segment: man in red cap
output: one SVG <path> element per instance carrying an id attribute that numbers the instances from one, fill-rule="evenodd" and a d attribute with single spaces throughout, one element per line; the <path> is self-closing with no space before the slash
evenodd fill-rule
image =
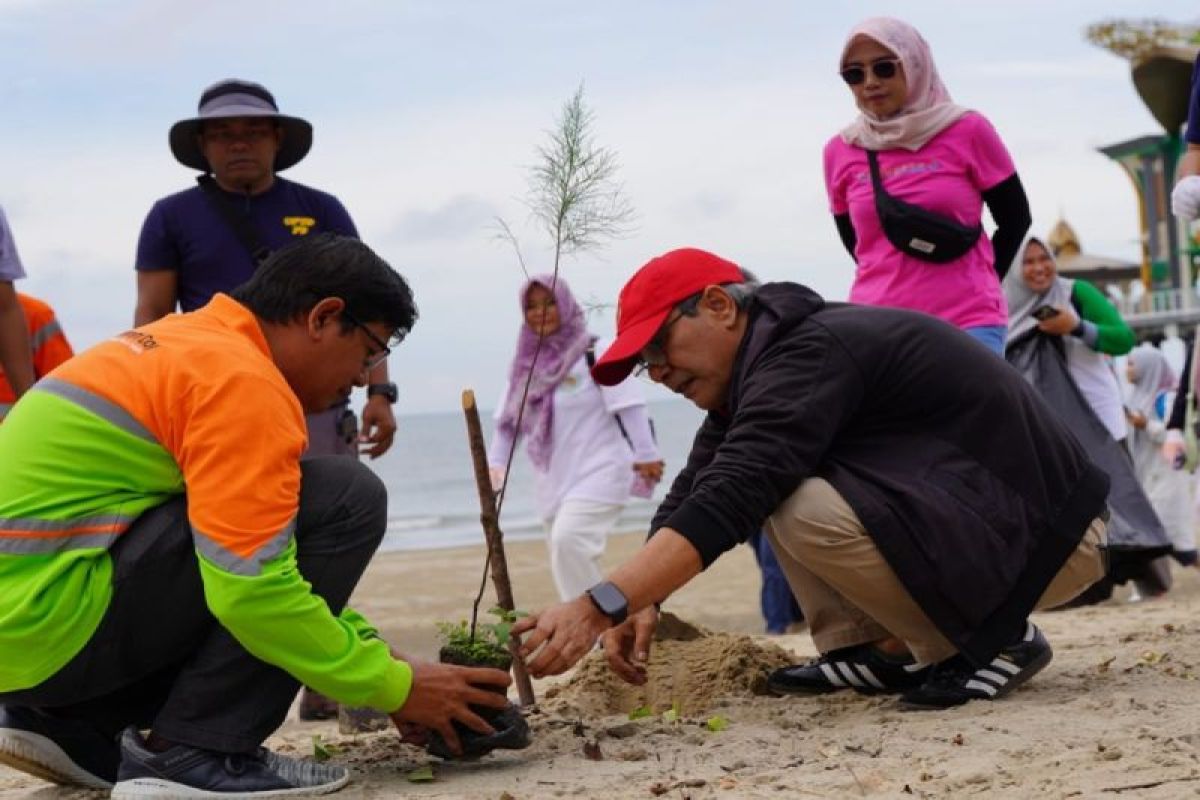
<path id="1" fill-rule="evenodd" d="M 659 603 L 763 524 L 805 614 L 820 658 L 773 672 L 768 684 L 779 693 L 810 694 L 851 688 L 864 692 L 902 692 L 906 708 L 942 708 L 1005 695 L 1041 670 L 1051 659 L 1051 647 L 1027 618 L 1034 609 L 1063 603 L 1101 576 L 1108 481 L 1023 379 L 968 336 L 935 318 L 910 311 L 825 302 L 808 288 L 787 282 L 756 286 L 735 264 L 701 250 L 681 248 L 649 261 L 622 289 L 615 341 L 592 369 L 597 383 L 614 384 L 636 367 L 708 412 L 687 462 L 652 521 L 650 538 L 638 553 L 584 595 L 520 621 L 513 632 L 527 634 L 522 650 L 535 677 L 565 671 L 586 654 L 601 635 L 611 667 L 628 681 L 642 684 Z"/>

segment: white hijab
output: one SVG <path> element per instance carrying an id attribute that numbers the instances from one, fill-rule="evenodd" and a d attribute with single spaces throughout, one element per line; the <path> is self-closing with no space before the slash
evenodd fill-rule
<path id="1" fill-rule="evenodd" d="M 1156 400 L 1161 393 L 1175 388 L 1176 379 L 1162 352 L 1146 342 L 1130 352 L 1128 357 L 1133 366 L 1134 378 L 1126 402 L 1127 407 L 1143 414 L 1149 419 L 1154 419 Z"/>
<path id="2" fill-rule="evenodd" d="M 966 114 L 970 110 L 953 103 L 937 72 L 929 46 L 917 30 L 907 23 L 890 17 L 875 17 L 863 21 L 851 30 L 842 51 L 838 66 L 843 65 L 849 48 L 856 38 L 863 36 L 874 40 L 892 52 L 900 61 L 907 84 L 907 99 L 898 113 L 886 119 L 878 119 L 860 107 L 860 115 L 839 134 L 847 144 L 872 150 L 903 149 L 917 151 L 936 135 Z"/>

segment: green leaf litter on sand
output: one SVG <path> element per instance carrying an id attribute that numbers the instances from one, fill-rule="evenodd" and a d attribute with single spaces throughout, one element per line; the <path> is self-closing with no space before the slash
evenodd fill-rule
<path id="1" fill-rule="evenodd" d="M 679 701 L 677 700 L 672 703 L 672 707 L 668 710 L 662 713 L 662 721 L 669 724 L 679 724 L 681 717 L 681 709 Z"/>
<path id="2" fill-rule="evenodd" d="M 322 735 L 317 734 L 312 736 L 313 757 L 315 761 L 322 762 L 326 761 L 339 751 L 336 745 L 324 741 Z"/>
<path id="3" fill-rule="evenodd" d="M 709 718 L 706 722 L 707 729 L 712 732 L 718 732 L 726 730 L 729 724 L 728 720 L 722 716 L 716 715 Z"/>
<path id="4" fill-rule="evenodd" d="M 650 706 L 646 705 L 645 706 L 641 706 L 629 712 L 628 717 L 631 720 L 635 720 L 651 716 L 653 712 Z"/>
<path id="5" fill-rule="evenodd" d="M 417 783 L 432 782 L 436 779 L 432 765 L 427 764 L 423 766 L 406 773 L 405 778 L 410 782 Z"/>

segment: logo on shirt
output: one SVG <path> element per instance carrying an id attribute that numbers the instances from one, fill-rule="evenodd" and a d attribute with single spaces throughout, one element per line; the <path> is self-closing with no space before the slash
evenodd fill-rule
<path id="1" fill-rule="evenodd" d="M 884 180 L 899 176 L 911 174 L 924 174 L 943 171 L 945 165 L 937 158 L 927 161 L 918 161 L 886 167 L 881 166 L 881 176 Z M 869 169 L 855 171 L 855 180 L 859 183 L 865 183 L 871 181 Z"/>
<path id="2" fill-rule="evenodd" d="M 129 330 L 115 336 L 113 340 L 124 345 L 136 354 L 140 354 L 148 350 L 152 350 L 160 345 L 152 335 L 135 330 Z"/>
<path id="3" fill-rule="evenodd" d="M 282 221 L 284 226 L 289 228 L 292 235 L 297 236 L 302 236 L 307 235 L 310 230 L 317 223 L 314 218 L 307 216 L 285 216 Z"/>

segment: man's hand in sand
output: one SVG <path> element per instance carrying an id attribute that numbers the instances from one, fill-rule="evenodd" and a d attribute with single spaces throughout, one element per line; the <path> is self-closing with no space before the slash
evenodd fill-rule
<path id="1" fill-rule="evenodd" d="M 619 676 L 629 683 L 636 685 L 644 685 L 647 679 L 646 667 L 648 663 L 651 644 L 658 620 L 658 614 L 655 606 L 650 606 L 633 615 L 622 624 L 604 633 L 601 640 L 610 668 Z"/>
<path id="2" fill-rule="evenodd" d="M 512 683 L 508 672 L 490 668 L 470 668 L 444 664 L 409 661 L 412 671 L 412 684 L 407 702 L 389 715 L 403 738 L 413 736 L 412 725 L 438 731 L 454 753 L 461 753 L 461 745 L 452 723 L 455 719 L 472 730 L 485 735 L 496 731 L 467 706 L 470 704 L 503 709 L 508 703 L 506 696 L 482 687 L 488 686 L 505 687 Z"/>
<path id="3" fill-rule="evenodd" d="M 517 636 L 533 631 L 523 642 L 520 652 L 531 675 L 538 678 L 559 674 L 571 668 L 591 650 L 599 637 L 611 624 L 586 595 L 577 599 L 552 606 L 536 614 L 518 620 L 511 630 Z"/>

